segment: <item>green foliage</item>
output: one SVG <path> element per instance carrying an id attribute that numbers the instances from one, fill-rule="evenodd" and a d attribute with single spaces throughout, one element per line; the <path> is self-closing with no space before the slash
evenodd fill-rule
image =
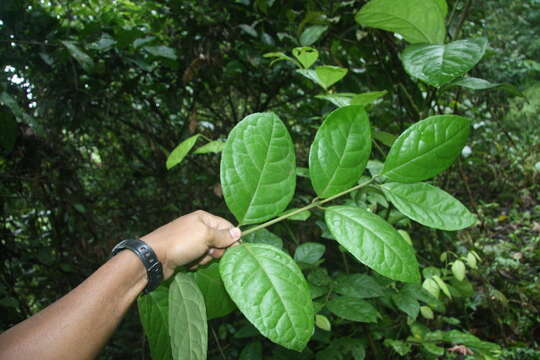
<path id="1" fill-rule="evenodd" d="M 182 273 L 177 273 L 170 286 L 169 293 L 168 323 L 169 327 L 170 343 L 173 360 L 186 359 L 186 358 L 196 360 L 206 359 L 208 334 L 206 313 L 204 299 L 202 294 L 194 280 L 189 276 Z M 162 328 L 155 331 L 165 331 Z"/>
<path id="2" fill-rule="evenodd" d="M 229 249 L 220 263 L 220 271 L 226 288 L 236 305 L 261 333 L 273 341 L 285 347 L 299 351 L 303 349 L 313 333 L 314 329 L 314 315 L 309 288 L 299 268 L 287 254 L 272 246 L 260 244 L 245 244 Z"/>
<path id="3" fill-rule="evenodd" d="M 163 360 L 167 360 L 172 359 L 171 342 L 169 335 L 169 288 L 163 285 L 152 292 L 146 295 L 139 297 L 137 301 L 140 317 L 144 330 L 147 335 L 152 359 Z"/>
<path id="4" fill-rule="evenodd" d="M 401 59 L 405 69 L 412 77 L 417 78 L 433 86 L 439 87 L 463 75 L 474 67 L 483 58 L 487 45 L 487 39 L 482 38 L 471 40 L 459 40 L 443 45 L 409 45 L 401 54 Z"/>
<path id="5" fill-rule="evenodd" d="M 220 173 L 224 196 L 228 206 L 241 224 L 249 224 L 261 222 L 280 214 L 287 206 L 293 195 L 296 181 L 295 170 L 295 156 L 292 141 L 288 132 L 281 120 L 273 113 L 261 113 L 248 116 L 232 130 L 222 154 L 221 169 Z"/>
<path id="6" fill-rule="evenodd" d="M 409 183 L 426 180 L 436 175 L 450 166 L 460 153 L 467 140 L 470 130 L 470 119 L 453 115 L 439 115 L 430 117 L 415 124 L 402 133 L 393 144 L 384 164 L 383 175 L 392 180 Z"/>
<path id="7" fill-rule="evenodd" d="M 338 109 L 328 115 L 318 130 L 310 150 L 309 162 L 310 178 L 316 193 L 322 198 L 330 197 L 348 189 L 358 181 L 368 161 L 371 151 L 371 131 L 367 114 L 361 106 L 349 106 Z"/>

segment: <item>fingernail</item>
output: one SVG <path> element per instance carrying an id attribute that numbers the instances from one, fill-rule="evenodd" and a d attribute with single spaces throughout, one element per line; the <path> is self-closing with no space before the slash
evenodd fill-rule
<path id="1" fill-rule="evenodd" d="M 209 254 L 210 256 L 214 253 L 215 249 L 214 248 L 210 248 L 208 252 L 208 256 Z"/>
<path id="2" fill-rule="evenodd" d="M 230 234 L 233 239 L 238 240 L 241 236 L 241 230 L 239 228 L 235 227 L 236 228 L 231 228 L 229 231 Z"/>

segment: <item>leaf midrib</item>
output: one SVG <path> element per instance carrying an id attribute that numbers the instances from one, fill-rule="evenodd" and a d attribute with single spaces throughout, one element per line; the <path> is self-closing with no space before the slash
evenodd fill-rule
<path id="1" fill-rule="evenodd" d="M 387 175 L 391 173 L 394 173 L 403 167 L 407 165 L 420 159 L 443 146 L 446 145 L 453 139 L 462 133 L 462 132 L 467 130 L 467 127 L 463 127 L 457 132 L 450 137 L 444 142 L 434 147 L 428 151 L 418 156 L 413 158 L 402 164 L 388 171 L 381 174 L 381 176 Z M 411 177 L 409 176 L 405 176 L 409 178 Z"/>
<path id="2" fill-rule="evenodd" d="M 250 250 L 248 244 L 246 244 L 246 250 L 249 254 L 254 260 L 267 278 L 270 283 L 271 284 L 274 291 L 277 295 L 284 309 L 290 324 L 293 325 L 294 324 L 290 315 L 289 310 L 287 306 L 285 306 L 285 303 L 281 295 L 277 290 L 272 279 L 253 252 Z M 298 336 L 298 333 L 296 327 L 292 326 L 292 328 L 295 334 L 295 338 L 299 337 Z"/>

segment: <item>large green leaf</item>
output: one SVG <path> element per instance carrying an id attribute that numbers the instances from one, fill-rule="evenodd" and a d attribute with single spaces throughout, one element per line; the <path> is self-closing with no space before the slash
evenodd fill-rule
<path id="1" fill-rule="evenodd" d="M 426 226 L 438 229 L 450 231 L 463 229 L 474 224 L 476 220 L 463 204 L 446 192 L 434 186 L 424 183 L 402 184 L 404 183 L 388 183 L 382 185 L 382 189 L 387 197 L 401 213 L 414 220 Z"/>
<path id="2" fill-rule="evenodd" d="M 359 261 L 382 275 L 395 280 L 414 283 L 420 280 L 418 265 L 413 249 L 392 226 L 387 223 L 380 217 L 364 209 L 351 206 L 336 206 L 325 209 L 325 220 L 332 234 L 340 244 L 348 250 Z"/>
<path id="3" fill-rule="evenodd" d="M 168 170 L 177 165 L 181 163 L 195 144 L 197 140 L 200 136 L 200 134 L 198 134 L 190 137 L 183 141 L 171 152 L 166 161 L 166 167 Z"/>
<path id="4" fill-rule="evenodd" d="M 408 46 L 401 54 L 400 56 L 405 69 L 411 76 L 419 79 L 433 86 L 439 87 L 463 75 L 472 68 L 480 61 L 484 54 L 487 46 L 487 39 L 482 38 L 471 40 L 459 40 L 443 45 L 429 45 L 421 44 Z"/>
<path id="5" fill-rule="evenodd" d="M 453 115 L 436 115 L 423 120 L 411 126 L 399 136 L 393 144 L 385 161 L 382 175 L 392 180 L 402 182 L 417 182 L 431 178 L 449 167 L 460 153 L 467 140 L 470 130 L 470 119 Z"/>
<path id="6" fill-rule="evenodd" d="M 437 0 L 372 0 L 367 4 L 357 13 L 355 18 L 358 23 L 362 25 L 399 33 L 404 39 L 410 43 L 423 43 L 438 44 L 443 43 L 446 33 L 444 18 L 445 14 Z"/>
<path id="7" fill-rule="evenodd" d="M 371 323 L 375 323 L 380 315 L 374 306 L 368 302 L 357 298 L 345 296 L 340 296 L 328 302 L 327 307 L 331 312 L 340 317 L 347 320 L 354 321 Z"/>
<path id="8" fill-rule="evenodd" d="M 191 277 L 183 273 L 178 273 L 171 284 L 169 291 L 169 332 L 171 343 L 173 359 L 178 360 L 206 360 L 208 335 L 207 328 L 207 321 L 203 295 L 195 282 Z"/>
<path id="9" fill-rule="evenodd" d="M 222 151 L 225 146 L 224 142 L 217 140 L 219 141 L 213 141 L 206 144 L 200 147 L 194 151 L 194 154 L 218 153 Z"/>
<path id="10" fill-rule="evenodd" d="M 402 311 L 408 315 L 413 319 L 416 319 L 419 313 L 420 309 L 420 305 L 417 299 L 411 294 L 407 292 L 400 292 L 392 295 L 392 299 L 396 306 Z"/>
<path id="11" fill-rule="evenodd" d="M 236 308 L 225 289 L 219 271 L 219 263 L 213 263 L 208 266 L 200 268 L 194 273 L 194 278 L 203 295 L 205 303 L 207 318 L 210 319 L 222 317 L 230 313 Z"/>
<path id="12" fill-rule="evenodd" d="M 159 46 L 147 46 L 143 48 L 146 51 L 152 55 L 157 57 L 161 57 L 172 60 L 177 60 L 177 56 L 175 50 L 171 48 L 166 46 L 161 45 Z"/>
<path id="13" fill-rule="evenodd" d="M 327 117 L 319 129 L 310 150 L 309 161 L 310 178 L 317 195 L 323 199 L 337 194 L 349 188 L 359 180 L 370 156 L 371 148 L 371 130 L 367 114 L 361 105 L 353 105 L 336 109 Z"/>
<path id="14" fill-rule="evenodd" d="M 244 244 L 228 249 L 220 263 L 220 271 L 226 288 L 229 294 L 238 307 L 250 322 L 265 336 L 271 340 L 287 348 L 299 351 L 305 347 L 314 330 L 314 310 L 308 285 L 302 273 L 292 258 L 282 251 L 270 245 L 256 244 Z"/>
<path id="15" fill-rule="evenodd" d="M 262 222 L 278 215 L 287 207 L 294 193 L 296 181 L 295 172 L 296 168 L 294 148 L 291 138 L 286 128 L 277 115 L 270 113 L 257 113 L 248 116 L 235 126 L 230 133 L 222 154 L 221 167 L 221 181 L 224 197 L 228 207 L 242 225 Z"/>
<path id="16" fill-rule="evenodd" d="M 168 312 L 169 290 L 167 286 L 161 286 L 146 295 L 140 296 L 137 301 L 139 314 L 150 349 L 153 360 L 168 360 L 172 359 L 168 321 Z"/>
<path id="17" fill-rule="evenodd" d="M 325 214 L 326 223 L 332 234 L 340 244 L 352 254 L 359 261 L 382 275 L 394 280 L 414 283 L 420 281 L 420 274 L 418 270 L 418 265 L 413 249 L 394 228 L 380 217 L 366 210 L 351 206 L 334 206 L 326 209 Z"/>
<path id="18" fill-rule="evenodd" d="M 513 85 L 508 83 L 492 83 L 486 80 L 478 78 L 472 77 L 466 77 L 464 78 L 455 80 L 445 85 L 445 88 L 449 88 L 451 87 L 458 86 L 473 90 L 484 90 L 497 88 L 503 90 L 512 95 L 520 97 L 526 97 L 520 90 Z"/>

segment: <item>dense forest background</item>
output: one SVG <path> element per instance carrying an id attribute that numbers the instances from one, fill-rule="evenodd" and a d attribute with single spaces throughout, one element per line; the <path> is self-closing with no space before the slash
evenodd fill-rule
<path id="1" fill-rule="evenodd" d="M 403 220 L 399 225 L 410 233 L 422 267 L 444 267 L 445 254 L 478 253 L 481 260 L 468 274 L 470 289 L 460 296 L 445 300 L 446 313 L 422 321 L 432 329 L 458 328 L 501 346 L 503 359 L 540 359 L 540 0 L 449 0 L 448 35 L 450 39 L 484 36 L 490 41 L 486 56 L 470 75 L 497 83 L 514 85 L 518 90 L 502 87 L 477 91 L 465 88 L 427 93 L 403 71 L 398 55 L 405 43 L 388 32 L 360 27 L 353 17 L 365 1 L 199 0 L 128 1 L 124 0 L 1 0 L 0 5 L 0 313 L 0 330 L 4 330 L 54 302 L 107 260 L 111 248 L 121 239 L 144 234 L 183 214 L 200 208 L 232 220 L 223 200 L 219 182 L 219 154 L 189 155 L 182 164 L 168 171 L 164 165 L 170 151 L 181 141 L 198 132 L 213 140 L 225 140 L 230 129 L 249 113 L 273 110 L 285 121 L 296 143 L 298 166 L 306 167 L 309 146 L 323 115 L 335 108 L 330 103 L 314 97 L 321 90 L 295 72 L 292 64 L 283 60 L 272 65 L 264 53 L 286 51 L 302 44 L 318 48 L 323 63 L 348 68 L 350 73 L 336 87 L 343 92 L 388 91 L 381 101 L 370 109 L 370 119 L 379 131 L 397 135 L 412 123 L 435 113 L 451 112 L 473 118 L 473 134 L 459 161 L 435 182 L 464 202 L 479 218 L 479 224 L 461 232 L 432 231 Z M 240 312 L 209 322 L 209 359 L 234 359 L 255 340 L 262 345 L 263 358 L 282 359 L 301 357 L 281 350 L 249 329 Z M 149 358 L 145 339 L 134 307 L 102 354 L 102 359 Z M 316 213 L 308 221 L 279 223 L 270 229 L 280 236 L 291 254 L 300 243 L 317 240 L 328 244 Z M 400 358 L 396 347 L 382 341 L 388 331 L 384 325 L 362 325 L 362 332 L 369 335 L 368 358 Z M 313 352 L 328 350 L 333 342 L 329 334 L 318 335 L 309 345 Z M 302 205 L 305 195 L 312 195 L 307 179 L 299 177 L 294 205 Z M 337 246 L 327 245 L 327 269 L 342 260 Z M 389 148 L 382 142 L 377 145 L 382 156 Z M 428 358 L 413 349 L 410 358 Z M 336 325 L 332 337 L 346 331 Z M 407 327 L 404 314 L 397 326 Z M 448 352 L 447 358 L 462 357 Z"/>

